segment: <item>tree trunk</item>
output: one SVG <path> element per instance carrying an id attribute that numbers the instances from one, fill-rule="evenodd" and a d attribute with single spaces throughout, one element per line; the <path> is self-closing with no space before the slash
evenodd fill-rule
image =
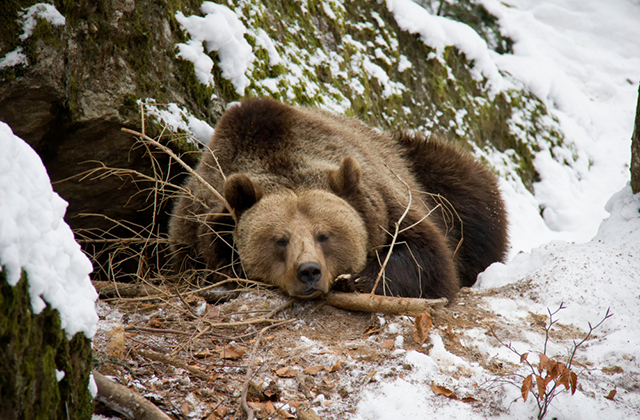
<path id="1" fill-rule="evenodd" d="M 640 85 L 635 119 L 634 129 L 632 137 L 631 154 L 631 186 L 634 194 L 640 193 Z"/>

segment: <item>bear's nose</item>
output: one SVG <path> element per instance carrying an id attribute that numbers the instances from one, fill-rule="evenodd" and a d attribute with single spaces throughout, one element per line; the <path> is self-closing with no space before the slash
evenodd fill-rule
<path id="1" fill-rule="evenodd" d="M 309 262 L 301 264 L 298 268 L 297 273 L 298 279 L 302 282 L 310 285 L 320 280 L 322 274 L 320 266 L 315 262 Z"/>

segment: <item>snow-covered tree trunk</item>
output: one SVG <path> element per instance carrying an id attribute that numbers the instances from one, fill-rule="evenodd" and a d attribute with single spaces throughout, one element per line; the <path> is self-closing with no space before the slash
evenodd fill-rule
<path id="1" fill-rule="evenodd" d="M 633 135 L 632 134 L 631 157 L 631 185 L 632 189 L 635 194 L 640 193 L 640 85 L 639 87 L 638 104 L 637 104 L 635 121 Z"/>

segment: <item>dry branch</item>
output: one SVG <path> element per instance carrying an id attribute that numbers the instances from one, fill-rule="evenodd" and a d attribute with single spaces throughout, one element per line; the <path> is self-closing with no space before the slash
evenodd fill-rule
<path id="1" fill-rule="evenodd" d="M 123 127 L 121 130 L 134 135 L 160 149 L 181 165 L 187 172 L 196 179 L 222 202 L 224 206 L 232 216 L 234 213 L 224 197 L 194 170 L 181 159 L 168 147 L 151 138 L 144 134 Z"/>
<path id="2" fill-rule="evenodd" d="M 330 306 L 356 311 L 367 312 L 381 313 L 397 315 L 404 315 L 417 316 L 429 308 L 437 309 L 445 306 L 448 302 L 447 298 L 431 299 L 392 297 L 370 294 L 335 292 L 330 292 L 325 298 L 324 303 Z"/>
<path id="3" fill-rule="evenodd" d="M 208 380 L 209 376 L 205 372 L 200 369 L 192 367 L 182 362 L 182 361 L 171 358 L 162 354 L 149 351 L 139 351 L 140 355 L 148 359 L 171 365 L 185 370 L 191 374 L 199 378 L 204 380 Z"/>
<path id="4" fill-rule="evenodd" d="M 146 297 L 155 297 L 153 298 L 167 297 L 169 294 L 168 290 L 159 286 L 152 287 L 141 283 L 125 283 L 106 281 L 91 281 L 102 298 L 123 298 Z"/>
<path id="5" fill-rule="evenodd" d="M 137 420 L 171 420 L 171 418 L 165 414 L 153 404 L 132 390 L 123 385 L 113 382 L 98 372 L 94 370 L 93 375 L 95 381 L 98 388 L 97 400 L 103 403 L 111 409 L 123 415 L 128 419 Z"/>

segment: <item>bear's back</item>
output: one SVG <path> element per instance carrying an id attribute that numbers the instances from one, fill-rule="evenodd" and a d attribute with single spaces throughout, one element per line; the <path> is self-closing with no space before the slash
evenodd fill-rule
<path id="1" fill-rule="evenodd" d="M 236 173 L 244 173 L 260 184 L 266 193 L 284 188 L 292 189 L 307 188 L 328 189 L 327 172 L 338 168 L 343 157 L 352 156 L 361 164 L 364 183 L 377 184 L 373 190 L 404 188 L 398 177 L 414 185 L 405 163 L 401 158 L 397 143 L 388 135 L 366 126 L 356 119 L 337 115 L 311 108 L 293 108 L 268 98 L 253 98 L 229 109 L 220 120 L 209 147 L 214 151 L 217 163 L 211 154 L 206 154 L 201 165 L 205 169 L 220 166 L 226 176 Z"/>

